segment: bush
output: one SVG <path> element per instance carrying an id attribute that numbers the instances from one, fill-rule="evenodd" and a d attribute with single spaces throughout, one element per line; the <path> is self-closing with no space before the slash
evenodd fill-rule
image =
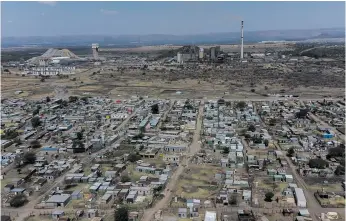
<path id="1" fill-rule="evenodd" d="M 251 89 L 251 92 L 254 93 L 255 91 L 255 89 Z"/>
<path id="2" fill-rule="evenodd" d="M 274 193 L 270 192 L 269 192 L 265 194 L 265 198 L 264 201 L 269 202 L 271 202 L 273 197 L 274 197 Z"/>
<path id="3" fill-rule="evenodd" d="M 4 135 L 2 135 L 2 139 L 10 139 L 8 140 L 16 138 L 18 136 L 18 132 L 14 130 L 6 130 Z"/>
<path id="4" fill-rule="evenodd" d="M 329 165 L 328 162 L 320 158 L 316 158 L 314 159 L 310 159 L 308 164 L 310 167 L 311 168 L 323 169 L 327 167 Z"/>
<path id="5" fill-rule="evenodd" d="M 78 97 L 74 96 L 70 96 L 69 99 L 69 101 L 70 103 L 78 101 Z"/>
<path id="6" fill-rule="evenodd" d="M 17 208 L 23 206 L 27 201 L 28 203 L 27 197 L 23 194 L 17 194 L 19 195 L 15 195 L 10 201 L 10 206 L 13 207 Z"/>
<path id="7" fill-rule="evenodd" d="M 258 144 L 262 143 L 262 138 L 256 137 L 251 140 L 256 144 Z"/>

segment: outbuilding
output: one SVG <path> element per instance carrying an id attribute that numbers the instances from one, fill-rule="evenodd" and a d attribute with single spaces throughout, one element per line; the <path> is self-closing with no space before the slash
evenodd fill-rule
<path id="1" fill-rule="evenodd" d="M 63 207 L 67 205 L 71 198 L 70 195 L 66 194 L 61 194 L 63 195 L 54 195 L 49 198 L 46 202 L 47 206 L 58 207 Z"/>
<path id="2" fill-rule="evenodd" d="M 296 203 L 298 207 L 305 208 L 307 207 L 307 203 L 303 190 L 300 188 L 294 188 L 294 192 Z"/>

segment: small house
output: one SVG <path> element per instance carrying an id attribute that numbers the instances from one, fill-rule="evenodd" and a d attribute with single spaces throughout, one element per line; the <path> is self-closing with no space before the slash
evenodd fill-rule
<path id="1" fill-rule="evenodd" d="M 132 191 L 131 190 L 126 198 L 126 202 L 129 203 L 134 203 L 138 195 L 137 191 L 133 191 L 135 190 Z"/>
<path id="2" fill-rule="evenodd" d="M 71 199 L 74 200 L 78 200 L 82 198 L 83 196 L 82 192 L 79 188 L 78 190 L 73 191 L 71 195 Z"/>
<path id="3" fill-rule="evenodd" d="M 63 194 L 59 195 L 54 195 L 49 198 L 46 202 L 46 205 L 49 207 L 65 207 L 67 205 L 71 198 L 69 194 Z"/>
<path id="4" fill-rule="evenodd" d="M 178 208 L 178 217 L 180 218 L 184 218 L 182 219 L 187 218 L 187 208 Z"/>
<path id="5" fill-rule="evenodd" d="M 293 182 L 293 177 L 294 176 L 290 175 L 287 174 L 283 176 L 285 176 L 285 181 L 290 183 Z"/>
<path id="6" fill-rule="evenodd" d="M 282 180 L 282 175 L 274 175 L 273 178 L 274 182 L 281 182 Z"/>
<path id="7" fill-rule="evenodd" d="M 97 209 L 89 209 L 87 212 L 87 217 L 90 218 L 98 217 L 99 214 Z"/>
<path id="8" fill-rule="evenodd" d="M 52 218 L 58 220 L 60 220 L 58 219 L 65 215 L 64 211 L 58 210 L 56 210 L 52 212 Z"/>

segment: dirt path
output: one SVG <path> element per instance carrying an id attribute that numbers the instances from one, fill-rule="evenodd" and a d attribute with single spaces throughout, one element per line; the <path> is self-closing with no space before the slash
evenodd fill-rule
<path id="1" fill-rule="evenodd" d="M 170 190 L 175 189 L 176 186 L 180 177 L 184 170 L 184 164 L 182 161 L 173 175 L 170 179 L 169 182 L 164 191 L 165 196 L 163 196 L 165 197 L 158 202 L 157 202 L 153 208 L 145 210 L 144 214 L 142 218 L 142 221 L 152 221 L 152 219 L 155 213 L 160 210 L 166 207 L 171 200 L 173 195 L 172 191 L 167 191 Z M 200 132 L 202 127 L 203 111 L 203 106 L 200 106 L 199 109 L 196 126 L 196 129 L 194 133 L 193 140 L 189 148 L 189 150 L 188 157 L 184 159 L 185 163 L 188 163 L 190 157 L 197 153 L 200 150 L 201 146 L 199 141 L 200 139 Z"/>

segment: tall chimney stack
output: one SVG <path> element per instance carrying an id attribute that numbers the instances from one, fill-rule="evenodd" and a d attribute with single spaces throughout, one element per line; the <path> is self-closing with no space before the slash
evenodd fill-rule
<path id="1" fill-rule="evenodd" d="M 240 56 L 242 60 L 243 58 L 243 36 L 244 38 L 243 33 L 243 21 L 241 21 L 241 55 Z"/>

